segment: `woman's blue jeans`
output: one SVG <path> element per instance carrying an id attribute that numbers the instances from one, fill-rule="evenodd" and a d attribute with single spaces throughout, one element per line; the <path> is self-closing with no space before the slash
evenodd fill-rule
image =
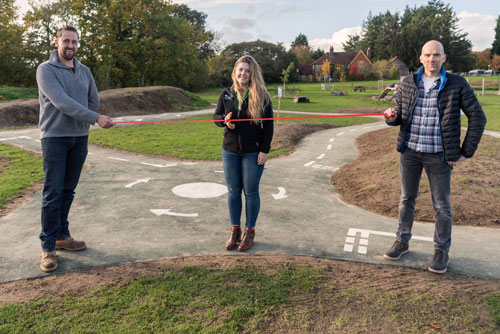
<path id="1" fill-rule="evenodd" d="M 88 136 L 83 136 L 79 137 L 51 137 L 42 139 L 41 141 L 43 160 L 43 166 L 45 175 L 41 213 L 41 221 L 42 227 L 40 235 L 42 250 L 46 252 L 54 251 L 56 247 L 56 240 L 64 239 L 70 236 L 69 227 L 68 216 L 75 192 L 74 191 L 79 181 L 82 168 L 88 152 Z"/>
<path id="2" fill-rule="evenodd" d="M 411 239 L 411 232 L 414 219 L 415 209 L 415 204 L 418 193 L 420 181 L 423 169 L 425 169 L 429 181 L 433 204 L 435 212 L 435 222 L 434 245 L 435 248 L 447 253 L 449 252 L 451 242 L 452 220 L 452 215 L 450 199 L 450 187 L 452 170 L 452 166 L 448 165 L 442 158 L 443 154 L 439 153 L 434 154 L 417 152 L 406 147 L 400 156 L 400 166 L 402 179 L 401 196 L 399 206 L 399 225 L 395 240 L 406 243 Z"/>
<path id="3" fill-rule="evenodd" d="M 242 209 L 242 202 L 241 193 L 244 192 L 245 196 L 245 202 L 246 228 L 255 228 L 260 208 L 259 184 L 264 169 L 264 165 L 257 165 L 258 152 L 243 154 L 236 153 L 222 149 L 224 173 L 228 190 L 228 202 L 230 218 L 230 222 L 232 226 L 240 226 L 240 222 Z"/>

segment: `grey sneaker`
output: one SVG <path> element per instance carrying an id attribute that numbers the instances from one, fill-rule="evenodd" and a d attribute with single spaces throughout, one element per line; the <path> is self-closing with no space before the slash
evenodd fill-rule
<path id="1" fill-rule="evenodd" d="M 428 270 L 432 272 L 441 274 L 446 272 L 449 262 L 449 258 L 448 254 L 438 249 L 435 249 L 434 255 L 428 266 Z"/>
<path id="2" fill-rule="evenodd" d="M 393 245 L 391 247 L 384 255 L 385 258 L 395 261 L 395 260 L 399 260 L 401 256 L 409 252 L 409 244 L 407 243 L 403 243 L 399 241 L 395 241 Z"/>

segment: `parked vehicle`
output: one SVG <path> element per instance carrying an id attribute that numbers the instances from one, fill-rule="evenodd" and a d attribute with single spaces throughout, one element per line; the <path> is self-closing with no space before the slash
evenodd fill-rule
<path id="1" fill-rule="evenodd" d="M 474 69 L 476 70 L 472 70 L 468 72 L 468 75 L 471 76 L 475 76 L 484 75 L 485 70 L 481 69 Z"/>
<path id="2" fill-rule="evenodd" d="M 492 70 L 486 70 L 485 72 L 484 70 L 484 75 L 487 76 L 492 76 L 494 75 L 494 71 Z"/>

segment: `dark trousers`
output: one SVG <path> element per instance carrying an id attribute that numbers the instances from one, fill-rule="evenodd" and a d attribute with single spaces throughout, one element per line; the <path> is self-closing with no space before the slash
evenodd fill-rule
<path id="1" fill-rule="evenodd" d="M 451 179 L 452 167 L 442 160 L 443 153 L 423 153 L 405 148 L 400 157 L 400 167 L 402 179 L 401 194 L 399 209 L 397 240 L 407 243 L 411 238 L 411 231 L 414 219 L 415 207 L 415 203 L 418 193 L 422 170 L 425 169 L 430 186 L 435 215 L 434 247 L 445 252 L 449 252 L 451 241 L 452 217 L 450 198 L 450 185 Z"/>
<path id="2" fill-rule="evenodd" d="M 42 250 L 46 252 L 54 251 L 56 246 L 56 240 L 64 239 L 70 236 L 69 227 L 68 216 L 75 192 L 74 191 L 79 181 L 82 168 L 88 152 L 88 136 L 80 137 L 52 137 L 41 139 L 42 146 L 43 164 L 45 176 L 41 213 L 41 222 L 42 228 L 39 236 L 41 240 Z"/>

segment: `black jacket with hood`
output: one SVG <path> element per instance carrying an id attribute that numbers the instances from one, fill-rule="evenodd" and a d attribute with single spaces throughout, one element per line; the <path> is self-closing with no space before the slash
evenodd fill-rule
<path id="1" fill-rule="evenodd" d="M 447 73 L 442 66 L 440 76 L 440 84 L 437 105 L 439 113 L 440 124 L 443 147 L 443 161 L 457 161 L 462 154 L 465 158 L 471 158 L 475 152 L 482 136 L 486 122 L 486 117 L 478 101 L 474 92 L 465 79 L 458 75 Z M 409 76 L 404 79 L 399 86 L 396 95 L 396 117 L 394 121 L 386 124 L 393 126 L 400 125 L 400 131 L 398 136 L 397 149 L 399 152 L 403 152 L 405 145 L 405 138 L 413 117 L 418 94 L 418 83 L 424 70 L 423 65 L 417 73 Z M 461 127 L 461 109 L 468 118 L 468 127 L 462 146 L 460 137 Z"/>
<path id="2" fill-rule="evenodd" d="M 222 122 L 215 122 L 216 125 L 224 128 L 223 148 L 234 153 L 249 153 L 258 152 L 269 153 L 271 147 L 271 143 L 273 135 L 273 120 L 266 120 L 256 123 L 249 121 L 241 121 L 233 122 L 235 129 L 231 130 Z M 244 100 L 239 113 L 237 106 L 238 102 L 232 87 L 223 90 L 219 98 L 213 119 L 216 120 L 223 120 L 227 114 L 232 113 L 232 119 L 247 119 L 252 118 L 248 112 L 248 97 Z M 272 103 L 269 98 L 265 105 L 262 118 L 272 118 L 273 114 Z"/>

